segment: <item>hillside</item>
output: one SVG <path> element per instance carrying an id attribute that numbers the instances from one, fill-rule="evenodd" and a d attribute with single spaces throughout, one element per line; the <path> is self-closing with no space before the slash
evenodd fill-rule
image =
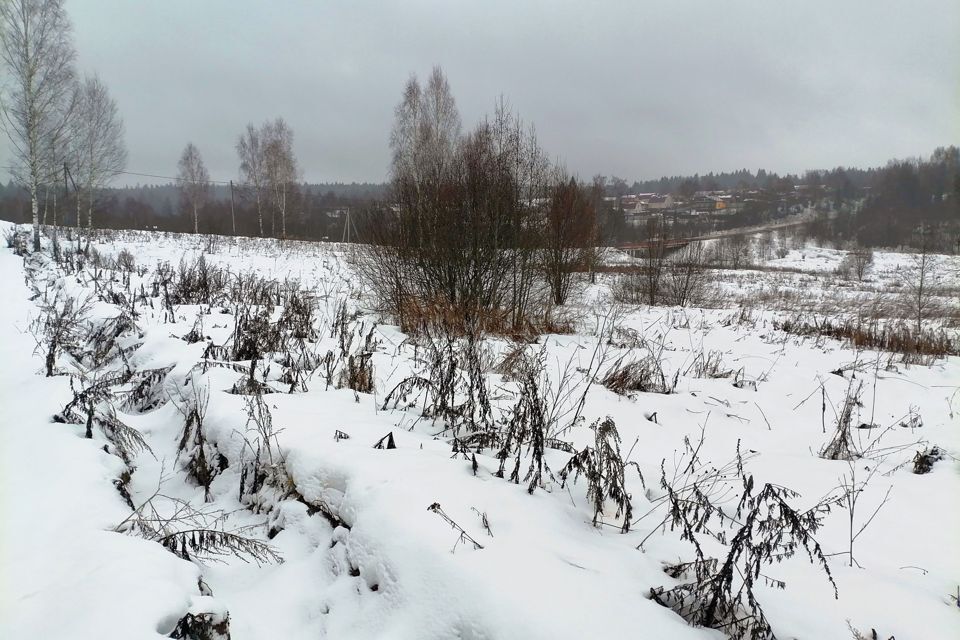
<path id="1" fill-rule="evenodd" d="M 108 232 L 97 237 L 86 254 L 68 239 L 55 259 L 50 251 L 24 256 L 0 248 L 0 272 L 7 296 L 0 310 L 2 478 L 0 548 L 0 638 L 159 638 L 163 637 L 306 638 L 847 638 L 855 637 L 951 638 L 960 630 L 958 602 L 960 514 L 952 505 L 960 493 L 960 358 L 956 354 L 957 257 L 936 255 L 937 274 L 927 327 L 954 355 L 941 356 L 867 348 L 824 334 L 873 308 L 874 328 L 892 328 L 913 255 L 877 252 L 863 282 L 834 275 L 845 252 L 801 245 L 749 267 L 714 272 L 717 295 L 701 307 L 654 307 L 615 300 L 615 275 L 580 282 L 571 302 L 558 311 L 570 332 L 513 338 L 487 335 L 455 336 L 436 323 L 408 335 L 374 310 L 345 245 L 139 232 Z"/>

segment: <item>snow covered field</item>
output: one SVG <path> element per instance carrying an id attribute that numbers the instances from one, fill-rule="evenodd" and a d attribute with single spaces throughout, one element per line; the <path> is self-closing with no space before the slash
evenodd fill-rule
<path id="1" fill-rule="evenodd" d="M 723 638 L 722 631 L 694 626 L 650 596 L 694 581 L 708 558 L 730 561 L 733 593 L 740 589 L 750 557 L 759 559 L 751 590 L 777 638 L 871 638 L 956 638 L 960 632 L 960 509 L 960 358 L 952 356 L 921 365 L 817 336 L 798 336 L 774 329 L 773 321 L 799 311 L 835 314 L 824 305 L 880 295 L 892 301 L 911 256 L 878 252 L 866 279 L 835 293 L 841 252 L 808 248 L 767 264 L 799 271 L 722 271 L 720 286 L 751 308 L 632 308 L 612 303 L 607 279 L 582 291 L 570 310 L 576 333 L 542 336 L 532 344 L 491 337 L 472 347 L 451 346 L 464 366 L 475 367 L 483 386 L 466 391 L 468 373 L 457 372 L 452 404 L 487 431 L 454 430 L 452 413 L 424 417 L 425 385 L 390 394 L 412 376 L 431 377 L 429 362 L 441 342 L 408 336 L 373 313 L 342 246 L 125 232 L 94 246 L 101 259 L 58 264 L 47 254 L 25 260 L 2 248 L 0 424 L 0 638 L 159 638 L 204 624 L 233 638 Z M 749 529 L 737 504 L 770 485 L 802 516 L 820 504 L 807 546 L 789 534 L 771 547 L 730 556 L 743 530 L 762 548 L 763 524 Z M 91 302 L 55 357 L 56 376 L 44 377 L 46 343 L 36 344 L 30 328 L 70 300 Z M 519 434 L 505 444 L 526 384 L 538 385 L 547 418 L 541 437 Z M 177 298 L 174 289 L 199 256 L 227 273 L 196 300 Z M 943 255 L 938 266 L 938 308 L 956 311 L 957 260 Z M 599 512 L 588 474 L 560 473 L 578 455 L 606 462 Z M 257 322 L 286 348 L 236 344 L 239 329 Z M 615 373 L 634 363 L 649 374 L 643 384 L 615 390 Z M 786 531 L 784 506 L 763 503 L 755 514 L 776 531 Z M 270 282 L 255 308 L 242 309 L 237 297 L 258 278 Z M 619 459 L 600 456 L 615 440 L 603 427 L 609 415 L 618 433 Z M 837 460 L 820 457 L 838 433 L 847 435 Z M 914 459 L 925 451 L 933 467 L 921 474 Z M 618 487 L 628 493 L 629 518 L 614 496 Z M 956 336 L 954 320 L 930 320 Z"/>

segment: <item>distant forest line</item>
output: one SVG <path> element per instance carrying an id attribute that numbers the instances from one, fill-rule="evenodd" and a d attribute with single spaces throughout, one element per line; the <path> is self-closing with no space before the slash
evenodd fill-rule
<path id="1" fill-rule="evenodd" d="M 607 197 L 640 193 L 656 193 L 687 197 L 703 191 L 750 192 L 747 208 L 720 221 L 673 220 L 671 235 L 683 237 L 718 229 L 762 223 L 783 215 L 785 208 L 809 207 L 820 213 L 808 229 L 817 239 L 839 243 L 854 241 L 867 246 L 904 246 L 935 245 L 938 250 L 956 252 L 960 242 L 960 149 L 954 146 L 937 148 L 929 157 L 891 161 L 881 167 L 865 168 L 845 167 L 784 175 L 762 169 L 665 177 L 629 183 L 620 177 L 595 176 L 593 182 Z M 345 237 L 346 211 L 350 210 L 352 240 L 364 241 L 364 220 L 371 211 L 381 211 L 392 203 L 390 183 L 297 184 L 292 192 L 288 238 L 341 240 Z M 172 183 L 102 188 L 96 196 L 96 227 L 191 231 L 189 216 L 181 205 L 180 186 Z M 240 184 L 234 186 L 232 202 L 230 184 L 213 184 L 202 211 L 200 226 L 203 232 L 229 234 L 235 225 L 237 235 L 260 235 L 251 195 Z M 596 202 L 602 243 L 610 245 L 643 239 L 649 234 L 645 226 L 628 225 L 614 203 Z M 30 204 L 28 191 L 12 182 L 0 186 L 0 218 L 16 222 L 30 222 Z M 42 195 L 41 206 L 50 222 L 53 218 L 54 199 L 62 212 L 64 186 L 53 185 Z M 66 212 L 56 214 L 61 223 L 76 224 L 68 191 Z"/>

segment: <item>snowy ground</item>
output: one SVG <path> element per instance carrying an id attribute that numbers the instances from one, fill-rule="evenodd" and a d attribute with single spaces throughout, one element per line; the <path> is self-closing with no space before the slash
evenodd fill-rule
<path id="1" fill-rule="evenodd" d="M 816 533 L 839 593 L 803 552 L 762 570 L 787 588 L 756 584 L 757 596 L 777 638 L 852 638 L 851 627 L 884 638 L 955 638 L 960 632 L 960 609 L 953 597 L 960 586 L 960 473 L 960 358 L 950 357 L 926 366 L 904 364 L 894 355 L 852 349 L 834 340 L 792 336 L 773 329 L 769 316 L 730 309 L 622 308 L 611 303 L 604 283 L 582 293 L 576 306 L 577 334 L 543 336 L 525 352 L 543 351 L 542 379 L 558 386 L 566 371 L 573 392 L 557 401 L 559 413 L 572 415 L 584 390 L 583 421 L 558 421 L 554 436 L 579 451 L 595 442 L 589 424 L 609 416 L 615 421 L 628 462 L 625 481 L 632 503 L 632 528 L 625 534 L 616 507 L 608 500 L 596 528 L 584 478 L 563 484 L 556 475 L 572 455 L 561 448 L 547 447 L 545 461 L 553 472 L 530 494 L 524 481 L 530 450 L 521 450 L 520 484 L 495 476 L 500 463 L 493 448 L 458 453 L 442 421 L 422 418 L 420 407 L 384 407 L 385 396 L 403 379 L 421 370 L 419 348 L 395 326 L 376 322 L 339 246 L 132 233 L 95 246 L 105 262 L 68 274 L 48 259 L 31 262 L 29 282 L 22 259 L 0 248 L 5 305 L 0 306 L 0 407 L 0 509 L 0 638 L 153 638 L 169 636 L 186 613 L 228 615 L 231 638 L 722 638 L 721 632 L 697 627 L 650 599 L 650 589 L 685 582 L 664 573 L 665 566 L 694 560 L 694 546 L 669 525 L 662 479 L 682 477 L 695 448 L 700 470 L 720 467 L 740 453 L 754 481 L 793 488 L 798 510 L 815 504 L 851 475 L 870 482 L 860 492 L 853 532 L 870 520 L 855 542 L 853 567 L 849 559 L 850 514 L 836 503 Z M 235 311 L 225 303 L 176 305 L 172 318 L 150 286 L 158 262 L 189 262 L 199 255 L 236 273 L 297 280 L 316 299 L 316 335 L 308 342 L 319 356 L 337 347 L 331 330 L 343 302 L 351 313 L 350 334 L 372 338 L 373 394 L 329 386 L 318 372 L 297 393 L 288 393 L 279 356 L 258 376 L 277 392 L 263 396 L 272 420 L 284 486 L 240 496 L 255 437 L 248 422 L 244 395 L 228 393 L 245 369 L 202 364 L 210 346 L 229 343 Z M 147 446 L 126 464 L 104 429 L 84 439 L 85 424 L 56 424 L 52 419 L 91 375 L 86 358 L 60 354 L 57 377 L 43 377 L 44 362 L 27 327 L 40 315 L 38 303 L 58 290 L 94 300 L 85 328 L 106 327 L 124 308 L 108 291 L 138 295 L 136 326 L 121 332 L 103 370 L 164 371 L 152 392 L 158 402 L 146 410 L 107 400 L 97 406 L 142 434 Z M 176 530 L 198 522 L 270 545 L 284 562 L 184 560 L 130 526 L 131 510 L 115 484 L 120 482 L 137 508 L 149 503 Z M 728 271 L 728 287 L 754 299 L 764 287 L 791 287 L 815 309 L 841 256 L 828 250 L 811 249 L 769 263 L 805 272 Z M 616 359 L 639 360 L 653 354 L 675 392 L 614 394 L 598 381 Z M 217 471 L 207 492 L 185 472 L 191 457 L 179 447 L 186 426 L 183 411 L 197 395 L 202 398 L 203 449 Z M 499 365 L 515 345 L 501 338 L 483 343 L 483 367 L 495 417 L 507 416 L 519 389 Z M 853 445 L 866 455 L 850 462 L 817 457 L 831 437 L 848 391 L 863 384 L 853 410 Z M 909 256 L 878 253 L 868 282 L 851 287 L 859 293 L 874 285 L 886 292 Z M 717 482 L 714 499 L 732 513 L 743 488 L 739 478 Z M 945 454 L 927 474 L 913 474 L 913 455 L 936 444 Z M 143 273 L 110 269 L 122 250 L 128 250 Z M 725 545 L 704 534 L 697 538 L 707 554 L 723 558 Z M 697 364 L 710 356 L 717 362 L 713 377 L 698 377 Z M 464 538 L 429 506 L 435 504 L 471 538 Z M 373 448 L 389 432 L 397 448 Z M 194 519 L 175 524 L 188 505 Z M 957 283 L 945 268 L 944 291 Z"/>
<path id="2" fill-rule="evenodd" d="M 778 257 L 775 243 L 769 247 L 765 258 L 758 239 L 753 237 L 749 265 L 736 269 L 715 269 L 711 271 L 712 291 L 702 300 L 709 308 L 745 308 L 754 312 L 777 312 L 778 317 L 796 317 L 826 319 L 853 317 L 887 320 L 911 315 L 905 299 L 910 297 L 919 258 L 918 254 L 876 250 L 861 279 L 853 273 L 844 273 L 843 261 L 848 251 L 809 245 L 785 250 L 783 257 Z M 930 255 L 930 277 L 924 282 L 929 294 L 930 313 L 927 327 L 960 328 L 960 255 Z M 602 258 L 607 265 L 619 267 L 644 263 L 617 250 L 607 250 Z M 708 253 L 716 242 L 710 241 L 706 243 Z"/>

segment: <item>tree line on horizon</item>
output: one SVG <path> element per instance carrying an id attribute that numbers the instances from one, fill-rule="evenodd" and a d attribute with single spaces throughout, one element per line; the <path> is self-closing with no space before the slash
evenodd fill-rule
<path id="1" fill-rule="evenodd" d="M 955 251 L 960 225 L 960 182 L 956 146 L 936 149 L 930 157 L 888 162 L 885 167 L 808 172 L 789 186 L 809 185 L 813 188 L 805 193 L 803 203 L 828 202 L 832 217 L 821 214 L 808 229 L 815 239 L 840 244 L 853 240 L 866 246 L 918 246 L 920 227 L 940 230 L 934 235 L 944 251 Z M 364 220 L 390 200 L 389 183 L 342 183 L 318 184 L 296 183 L 289 194 L 291 212 L 288 233 L 292 238 L 342 240 L 346 221 L 338 212 L 351 210 L 362 241 Z M 101 188 L 93 194 L 97 214 L 93 226 L 108 228 L 158 229 L 168 231 L 191 232 L 193 223 L 180 207 L 181 187 L 173 183 Z M 230 185 L 217 183 L 209 185 L 209 197 L 201 207 L 200 228 L 201 232 L 231 234 Z M 773 176 L 783 186 L 778 190 L 751 184 L 740 189 L 762 189 L 768 200 L 755 197 L 745 212 L 729 216 L 727 223 L 733 226 L 757 224 L 772 216 L 778 197 L 790 192 L 781 177 L 761 170 L 752 176 Z M 609 202 L 596 202 L 603 244 L 645 240 L 647 228 L 631 228 Z M 29 190 L 12 180 L 0 186 L 0 219 L 22 223 L 30 221 Z M 257 215 L 247 192 L 238 181 L 234 202 L 237 234 L 251 236 L 259 235 Z M 616 195 L 624 186 L 608 180 L 600 182 L 605 196 Z M 676 229 L 677 235 L 693 235 L 713 229 L 707 225 Z M 643 192 L 650 183 L 636 183 L 623 193 Z M 710 190 L 710 182 L 698 182 L 695 191 Z M 676 184 L 693 178 L 672 179 Z M 746 175 L 737 171 L 727 175 Z"/>

